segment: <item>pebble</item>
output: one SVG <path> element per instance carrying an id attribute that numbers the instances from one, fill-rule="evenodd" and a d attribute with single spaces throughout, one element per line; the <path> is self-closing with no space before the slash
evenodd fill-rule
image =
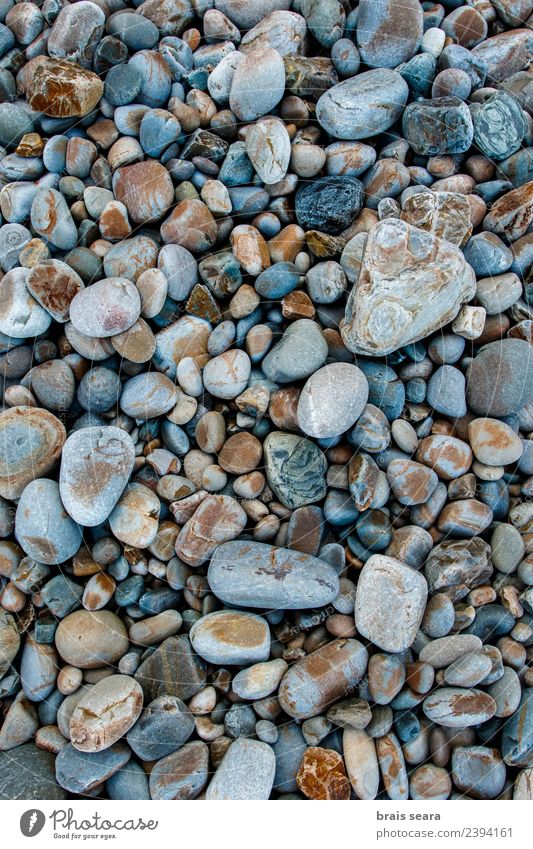
<path id="1" fill-rule="evenodd" d="M 427 585 L 423 575 L 391 557 L 376 554 L 368 559 L 360 574 L 355 602 L 355 620 L 358 631 L 373 643 L 386 651 L 399 652 L 411 646 L 415 638 L 423 616 L 427 599 Z M 391 598 L 391 587 L 396 591 Z"/>
<path id="2" fill-rule="evenodd" d="M 326 706 L 335 701 L 361 680 L 367 665 L 368 655 L 367 651 L 361 643 L 352 639 L 337 639 L 300 660 L 287 671 L 280 684 L 278 698 L 284 712 L 296 719 L 304 719 L 320 714 Z"/>
<path id="3" fill-rule="evenodd" d="M 143 694 L 140 685 L 133 679 L 125 675 L 110 675 L 95 684 L 78 702 L 71 716 L 70 723 L 70 737 L 72 745 L 80 752 L 100 752 L 110 747 L 127 733 L 142 712 Z"/>
<path id="4" fill-rule="evenodd" d="M 337 596 L 339 584 L 335 571 L 329 564 L 302 552 L 278 548 L 263 543 L 227 542 L 217 548 L 211 560 L 207 576 L 212 592 L 226 604 L 255 608 L 286 609 L 316 608 L 325 606 Z"/>
<path id="5" fill-rule="evenodd" d="M 108 428 L 88 427 L 73 433 L 65 443 L 62 457 L 59 483 L 61 499 L 66 510 L 73 519 L 84 527 L 93 527 L 101 523 L 108 517 L 123 491 L 134 464 L 134 446 L 130 436 L 124 431 L 115 427 Z"/>
<path id="6" fill-rule="evenodd" d="M 55 637 L 56 646 L 60 656 L 65 662 L 82 669 L 91 669 L 98 668 L 103 664 L 113 664 L 127 651 L 128 645 L 127 632 L 122 622 L 117 615 L 108 610 L 92 611 L 78 610 L 68 615 L 59 623 Z"/>
<path id="7" fill-rule="evenodd" d="M 149 781 L 151 798 L 155 800 L 188 799 L 194 799 L 203 791 L 208 779 L 209 751 L 207 745 L 199 740 L 187 744 L 180 749 L 157 761 L 150 773 Z"/>
<path id="8" fill-rule="evenodd" d="M 270 645 L 270 634 L 268 624 L 265 619 L 256 614 L 237 611 L 216 611 L 201 618 L 193 626 L 190 632 L 190 637 L 194 650 L 204 659 L 210 663 L 221 664 L 248 664 L 268 660 Z"/>
<path id="9" fill-rule="evenodd" d="M 346 321 L 341 330 L 344 342 L 350 350 L 366 355 L 383 356 L 402 346 L 423 339 L 455 317 L 462 303 L 472 297 L 475 291 L 475 279 L 472 270 L 456 247 L 401 221 L 389 219 L 378 224 L 369 235 L 366 245 L 359 279 L 349 296 L 346 311 Z M 388 296 L 389 281 L 392 276 L 396 282 L 394 300 Z M 419 309 L 422 301 L 427 309 Z"/>
<path id="10" fill-rule="evenodd" d="M 529 0 L 460 3 L 312 0 L 146 0 L 136 3 L 0 1 L 0 389 L 0 577 L 0 750 L 7 781 L 0 781 L 0 795 L 10 798 L 192 799 L 205 798 L 422 800 L 528 798 L 531 756 L 530 657 L 532 598 L 529 532 L 533 513 L 531 340 L 533 181 L 531 122 Z"/>
<path id="11" fill-rule="evenodd" d="M 265 800 L 269 798 L 273 785 L 276 765 L 276 761 L 273 750 L 268 744 L 258 741 L 241 738 L 232 743 L 229 747 L 207 788 L 206 795 L 206 800 L 234 800 L 238 799 L 253 800 Z"/>

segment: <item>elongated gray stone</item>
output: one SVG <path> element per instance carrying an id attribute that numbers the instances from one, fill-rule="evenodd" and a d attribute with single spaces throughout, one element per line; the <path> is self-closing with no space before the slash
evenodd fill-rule
<path id="1" fill-rule="evenodd" d="M 352 140 L 369 138 L 385 131 L 398 120 L 407 101 L 409 90 L 407 84 L 397 71 L 380 68 L 359 74 L 336 85 L 324 93 L 318 101 L 316 111 L 317 120 L 324 130 L 335 138 Z"/>
<path id="2" fill-rule="evenodd" d="M 462 252 L 452 244 L 397 219 L 386 219 L 378 224 L 369 234 L 364 253 L 360 275 L 348 299 L 344 325 L 341 332 L 345 345 L 355 353 L 371 356 L 384 356 L 406 345 L 424 338 L 454 319 L 463 304 L 475 297 L 476 281 L 474 272 L 464 259 Z"/>
<path id="3" fill-rule="evenodd" d="M 212 557 L 208 572 L 208 581 L 214 594 L 227 604 L 248 607 L 271 609 L 293 609 L 324 606 L 333 600 L 338 593 L 339 584 L 335 570 L 325 562 L 302 552 L 256 542 L 242 541 L 231 541 L 219 546 Z"/>

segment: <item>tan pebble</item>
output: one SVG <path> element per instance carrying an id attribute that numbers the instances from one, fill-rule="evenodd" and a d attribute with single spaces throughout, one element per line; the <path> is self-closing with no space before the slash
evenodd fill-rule
<path id="1" fill-rule="evenodd" d="M 115 580 L 104 572 L 101 572 L 91 577 L 85 586 L 82 601 L 83 607 L 87 610 L 98 610 L 104 607 L 110 600 L 114 593 L 116 585 Z"/>
<path id="2" fill-rule="evenodd" d="M 235 257 L 241 265 L 246 273 L 257 276 L 266 268 L 270 266 L 270 258 L 268 246 L 259 231 L 251 225 L 241 224 L 234 228 L 230 237 L 231 246 Z"/>
<path id="3" fill-rule="evenodd" d="M 177 610 L 169 609 L 161 613 L 143 620 L 138 621 L 133 624 L 129 631 L 129 636 L 132 643 L 145 646 L 153 645 L 161 642 L 168 637 L 175 635 L 180 630 L 182 622 L 182 618 Z"/>
<path id="4" fill-rule="evenodd" d="M 56 647 L 63 660 L 72 665 L 82 669 L 94 669 L 106 664 L 115 663 L 127 651 L 129 643 L 125 626 L 120 618 L 110 611 L 103 610 L 92 612 L 81 610 L 72 613 L 60 621 L 55 637 Z"/>
<path id="5" fill-rule="evenodd" d="M 251 434 L 245 432 L 241 432 L 232 436 L 226 441 L 219 454 L 218 460 L 221 467 L 226 471 L 232 474 L 241 475 L 252 471 L 259 465 L 262 455 L 262 446 L 259 440 Z"/>
<path id="6" fill-rule="evenodd" d="M 215 221 L 207 206 L 201 201 L 195 198 L 183 200 L 177 204 L 169 217 L 162 224 L 160 230 L 164 242 L 181 245 L 194 253 L 199 253 L 207 250 L 214 244 L 217 234 L 217 229 Z"/>
<path id="7" fill-rule="evenodd" d="M 299 225 L 293 224 L 289 224 L 268 242 L 268 248 L 272 262 L 283 262 L 285 261 L 294 262 L 297 254 L 303 250 L 305 246 L 305 232 Z"/>
<path id="8" fill-rule="evenodd" d="M 143 704 L 143 693 L 141 687 L 133 678 L 123 675 L 111 675 L 98 683 L 79 701 L 71 716 L 70 731 L 72 745 L 79 751 L 88 752 L 99 752 L 108 748 L 127 733 L 139 717 Z"/>
<path id="9" fill-rule="evenodd" d="M 77 691 L 81 685 L 83 678 L 83 674 L 81 670 L 75 667 L 67 665 L 62 668 L 58 674 L 57 683 L 58 690 L 64 695 L 69 695 Z"/>

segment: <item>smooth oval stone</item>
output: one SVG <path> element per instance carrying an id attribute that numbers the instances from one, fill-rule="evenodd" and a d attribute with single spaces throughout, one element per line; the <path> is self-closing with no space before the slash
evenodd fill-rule
<path id="1" fill-rule="evenodd" d="M 352 639 L 336 639 L 292 665 L 281 682 L 278 697 L 281 706 L 286 713 L 296 719 L 305 719 L 319 714 L 328 706 L 340 698 L 360 681 L 365 672 L 368 658 L 367 650 L 359 641 Z"/>
<path id="2" fill-rule="evenodd" d="M 27 636 L 23 649 L 20 668 L 20 675 L 23 692 L 30 701 L 35 702 L 45 701 L 55 688 L 57 675 L 57 655 L 53 646 L 37 643 L 34 633 Z"/>
<path id="3" fill-rule="evenodd" d="M 403 754 L 401 743 L 396 735 L 391 732 L 378 738 L 376 744 L 377 755 L 382 776 L 387 795 L 391 799 L 404 800 L 408 798 L 408 781 L 404 755 Z"/>
<path id="4" fill-rule="evenodd" d="M 408 98 L 409 88 L 399 73 L 393 70 L 379 68 L 359 74 L 332 87 L 319 98 L 316 109 L 316 117 L 323 129 L 335 138 L 350 140 L 365 139 L 384 132 L 396 122 L 402 113 Z"/>
<path id="5" fill-rule="evenodd" d="M 221 544 L 212 556 L 207 575 L 212 592 L 225 603 L 238 606 L 281 609 L 293 609 L 324 606 L 336 598 L 339 588 L 336 571 L 326 563 L 305 553 L 285 548 L 279 548 L 263 543 L 243 541 L 235 541 Z"/>
<path id="6" fill-rule="evenodd" d="M 493 698 L 482 690 L 453 687 L 444 687 L 437 690 L 425 699 L 422 706 L 423 711 L 427 718 L 436 724 L 452 728 L 464 728 L 481 724 L 492 718 L 496 710 L 496 703 Z"/>
<path id="7" fill-rule="evenodd" d="M 0 798 L 4 799 L 39 800 L 37 799 L 62 800 L 67 799 L 67 794 L 64 789 L 57 784 L 55 777 L 55 755 L 50 752 L 37 748 L 32 741 L 7 752 L 0 752 Z"/>
<path id="8" fill-rule="evenodd" d="M 263 663 L 256 664 L 237 673 L 232 682 L 232 689 L 241 699 L 253 699 L 255 700 L 267 697 L 276 690 L 283 676 L 287 670 L 287 663 L 280 658 Z"/>
<path id="9" fill-rule="evenodd" d="M 343 752 L 347 775 L 357 798 L 371 800 L 376 798 L 379 788 L 379 768 L 374 740 L 365 730 L 348 728 L 343 731 Z"/>
<path id="10" fill-rule="evenodd" d="M 234 73 L 229 96 L 229 104 L 232 111 L 240 121 L 250 122 L 268 113 L 277 105 L 283 96 L 285 85 L 285 71 L 283 60 L 278 51 L 271 47 L 252 49 L 238 64 Z"/>
<path id="11" fill-rule="evenodd" d="M 470 687 L 475 686 L 481 682 L 488 676 L 492 668 L 492 662 L 488 656 L 480 652 L 471 652 L 460 657 L 447 667 L 444 673 L 444 679 L 446 683 L 451 686 L 455 686 Z"/>
<path id="12" fill-rule="evenodd" d="M 298 224 L 306 230 L 317 230 L 334 235 L 347 228 L 358 215 L 363 205 L 363 185 L 357 178 L 348 176 L 328 176 L 309 182 L 297 191 L 295 199 L 295 211 Z"/>
<path id="13" fill-rule="evenodd" d="M 29 482 L 48 473 L 54 466 L 59 458 L 66 438 L 65 428 L 61 421 L 51 413 L 41 408 L 23 407 L 13 407 L 0 413 L 0 438 L 4 448 L 0 455 L 0 495 L 10 500 L 19 497 Z"/>
<path id="14" fill-rule="evenodd" d="M 417 52 L 423 33 L 423 12 L 418 0 L 407 0 L 399 5 L 392 0 L 360 0 L 357 22 L 357 46 L 364 63 L 370 67 L 381 68 L 393 68 L 402 63 L 407 61 Z"/>
<path id="15" fill-rule="evenodd" d="M 115 537 L 120 541 L 138 548 L 146 548 L 152 543 L 157 533 L 159 522 L 160 503 L 157 495 L 147 487 L 134 482 L 124 492 L 109 517 L 110 527 Z"/>
<path id="16" fill-rule="evenodd" d="M 75 295 L 70 307 L 70 318 L 74 327 L 83 335 L 104 338 L 124 332 L 136 322 L 140 315 L 141 309 L 141 303 L 139 293 L 134 284 L 124 277 L 110 277 L 103 280 L 98 281 Z"/>
<path id="17" fill-rule="evenodd" d="M 124 675 L 111 675 L 96 683 L 78 702 L 71 716 L 70 723 L 70 736 L 72 745 L 79 751 L 88 752 L 99 752 L 107 749 L 123 737 L 135 723 L 141 713 L 143 702 L 143 694 L 140 685 L 131 677 Z"/>
<path id="18" fill-rule="evenodd" d="M 168 171 L 161 163 L 148 160 L 143 162 L 130 164 L 120 168 L 113 176 L 113 188 L 116 199 L 125 205 L 131 220 L 137 224 L 147 224 L 160 220 L 174 201 L 174 194 L 172 180 Z"/>
<path id="19" fill-rule="evenodd" d="M 240 665 L 264 661 L 268 659 L 270 648 L 270 633 L 267 621 L 257 614 L 235 611 L 216 611 L 200 618 L 193 626 L 190 632 L 190 640 L 195 651 L 208 662 L 219 665 Z"/>
<path id="20" fill-rule="evenodd" d="M 368 400 L 368 385 L 365 375 L 355 366 L 348 363 L 332 363 L 321 368 L 310 377 L 304 386 L 299 399 L 297 412 L 298 424 L 305 433 L 316 438 L 322 438 L 338 436 L 348 430 L 360 416 Z"/>
<path id="21" fill-rule="evenodd" d="M 379 653 L 375 653 L 370 659 L 367 674 L 369 691 L 374 701 L 378 704 L 382 705 L 390 703 L 401 689 L 405 681 L 406 674 L 404 664 L 398 656 Z"/>
<path id="22" fill-rule="evenodd" d="M 266 474 L 268 483 L 280 501 L 287 507 L 294 509 L 322 500 L 326 494 L 326 479 L 327 463 L 323 454 L 317 446 L 309 440 L 296 435 L 277 431 L 268 434 L 263 446 Z"/>
<path id="23" fill-rule="evenodd" d="M 442 480 L 453 480 L 467 473 L 472 463 L 473 458 L 472 451 L 468 443 L 455 437 L 439 434 L 435 434 L 425 438 L 420 441 L 416 455 L 417 460 L 432 468 Z"/>
<path id="24" fill-rule="evenodd" d="M 64 445 L 59 480 L 61 498 L 66 510 L 76 522 L 85 527 L 93 527 L 105 521 L 117 503 L 127 483 L 134 464 L 135 452 L 133 441 L 127 433 L 119 428 L 111 427 L 88 427 L 71 434 Z"/>
<path id="25" fill-rule="evenodd" d="M 217 398 L 232 399 L 240 395 L 247 386 L 251 370 L 251 362 L 246 352 L 238 349 L 233 349 L 213 358 L 206 364 L 203 374 L 203 380 L 206 390 Z"/>
<path id="26" fill-rule="evenodd" d="M 70 517 L 63 506 L 60 496 L 59 487 L 55 480 L 40 479 L 31 482 L 24 488 L 17 507 L 15 522 L 15 535 L 25 553 L 39 562 L 47 564 L 58 564 L 64 562 L 78 551 L 82 541 L 82 529 Z"/>
<path id="27" fill-rule="evenodd" d="M 199 740 L 187 744 L 177 751 L 158 761 L 151 770 L 149 781 L 151 798 L 155 800 L 194 799 L 201 793 L 208 779 L 209 757 L 209 749 L 205 743 Z"/>
<path id="28" fill-rule="evenodd" d="M 94 788 L 109 778 L 126 765 L 131 756 L 131 751 L 126 745 L 119 743 L 103 751 L 93 753 L 81 752 L 76 749 L 69 743 L 61 749 L 57 756 L 55 766 L 55 773 L 58 784 L 69 792 L 78 795 L 88 793 Z"/>
<path id="29" fill-rule="evenodd" d="M 428 594 L 427 583 L 423 575 L 393 558 L 382 555 L 372 555 L 365 564 L 360 574 L 357 588 L 354 613 L 356 626 L 359 632 L 373 643 L 386 651 L 399 652 L 408 648 L 414 641 L 424 613 Z"/>
<path id="30" fill-rule="evenodd" d="M 467 369 L 467 399 L 469 408 L 476 414 L 500 417 L 516 412 L 533 400 L 533 364 L 531 360 L 529 343 L 519 339 L 505 339 L 484 345 Z"/>
<path id="31" fill-rule="evenodd" d="M 481 640 L 474 635 L 468 634 L 456 634 L 458 635 L 447 636 L 439 638 L 428 643 L 422 648 L 419 654 L 419 660 L 429 664 L 435 668 L 441 668 L 446 667 L 464 655 L 480 650 L 482 646 Z"/>
<path id="32" fill-rule="evenodd" d="M 23 268 L 14 268 L 6 273 L 0 283 L 0 332 L 9 337 L 14 337 L 22 339 L 39 335 L 47 330 L 51 322 L 51 317 L 30 293 L 27 287 L 29 269 Z"/>
<path id="33" fill-rule="evenodd" d="M 165 757 L 183 746 L 192 734 L 195 727 L 193 717 L 186 705 L 178 697 L 165 695 L 151 702 L 143 711 L 137 723 L 129 732 L 127 737 L 128 743 L 136 754 L 143 760 L 151 761 Z"/>
<path id="34" fill-rule="evenodd" d="M 267 744 L 259 741 L 240 738 L 232 743 L 226 752 L 207 789 L 206 794 L 206 800 L 268 800 L 273 786 L 276 765 L 276 760 L 272 748 Z"/>
<path id="35" fill-rule="evenodd" d="M 409 506 L 425 503 L 430 497 L 438 485 L 438 478 L 435 472 L 422 464 L 406 459 L 393 459 L 387 466 L 387 478 L 394 494 L 400 503 Z"/>
<path id="36" fill-rule="evenodd" d="M 60 622 L 55 635 L 55 641 L 57 649 L 62 659 L 67 663 L 82 669 L 93 669 L 108 664 L 113 664 L 127 651 L 129 643 L 126 629 L 121 619 L 109 610 L 91 611 L 79 610 L 68 615 Z"/>
<path id="37" fill-rule="evenodd" d="M 454 746 L 452 754 L 452 776 L 455 787 L 473 799 L 497 799 L 504 788 L 506 777 L 506 767 L 497 749 L 480 746 Z"/>
<path id="38" fill-rule="evenodd" d="M 262 369 L 267 378 L 277 383 L 286 383 L 305 378 L 312 374 L 323 365 L 328 354 L 328 346 L 325 338 L 317 323 L 308 319 L 301 319 L 291 323 L 285 331 L 281 339 L 268 353 L 262 362 Z"/>
<path id="39" fill-rule="evenodd" d="M 503 675 L 488 687 L 488 693 L 495 699 L 497 706 L 495 716 L 500 717 L 511 717 L 518 708 L 522 694 L 520 680 L 515 670 L 505 665 Z"/>
<path id="40" fill-rule="evenodd" d="M 120 408 L 128 415 L 135 419 L 144 421 L 148 419 L 160 416 L 167 412 L 174 407 L 178 397 L 178 389 L 166 375 L 152 372 L 148 372 L 134 376 L 124 384 L 120 398 Z"/>
<path id="41" fill-rule="evenodd" d="M 274 118 L 267 118 L 247 128 L 246 137 L 246 151 L 250 160 L 262 182 L 268 185 L 281 181 L 287 173 L 291 152 L 290 138 L 283 122 Z"/>

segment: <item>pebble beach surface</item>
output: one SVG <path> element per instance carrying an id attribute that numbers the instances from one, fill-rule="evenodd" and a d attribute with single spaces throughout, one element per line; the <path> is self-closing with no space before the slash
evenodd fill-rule
<path id="1" fill-rule="evenodd" d="M 0 799 L 407 800 L 533 798 L 533 417 L 533 0 L 146 0 L 0 1 Z"/>

